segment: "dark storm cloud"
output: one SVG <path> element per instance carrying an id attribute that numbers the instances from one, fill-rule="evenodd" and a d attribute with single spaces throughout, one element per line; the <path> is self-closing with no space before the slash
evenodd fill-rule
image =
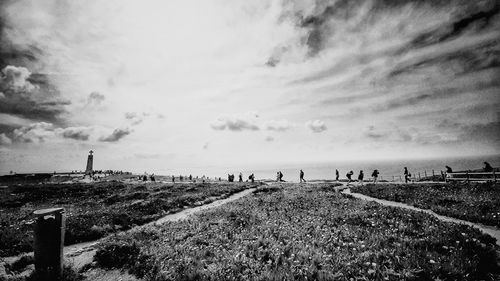
<path id="1" fill-rule="evenodd" d="M 45 121 L 53 123 L 64 123 L 60 119 L 61 115 L 66 112 L 65 106 L 70 104 L 69 101 L 59 98 L 56 91 L 49 83 L 45 75 L 39 75 L 30 81 L 31 73 L 26 67 L 18 67 L 9 65 L 2 69 L 0 75 L 0 92 L 2 92 L 0 107 L 0 113 L 8 114 L 37 121 Z"/>
<path id="2" fill-rule="evenodd" d="M 443 55 L 439 54 L 435 56 L 426 57 L 419 60 L 408 63 L 403 63 L 395 67 L 388 75 L 390 78 L 404 74 L 410 74 L 415 71 L 434 66 L 438 66 L 445 70 L 453 69 L 455 71 L 455 75 L 461 75 L 473 72 L 500 67 L 500 39 L 496 38 L 490 42 L 469 48 L 448 53 Z"/>
<path id="3" fill-rule="evenodd" d="M 297 27 L 307 31 L 301 43 L 307 47 L 309 56 L 315 56 L 328 46 L 329 41 L 335 41 L 336 31 L 335 33 L 336 25 L 345 25 L 349 21 L 353 19 L 357 21 L 351 31 L 356 32 L 364 26 L 369 25 L 376 18 L 379 13 L 392 9 L 396 9 L 410 4 L 416 6 L 426 6 L 431 8 L 434 6 L 444 6 L 459 3 L 466 3 L 465 0 L 452 1 L 438 0 L 375 0 L 371 1 L 359 0 L 330 0 L 332 1 L 317 0 L 314 4 L 314 8 L 312 14 L 304 15 L 303 11 L 294 7 L 294 3 L 285 2 L 285 8 L 282 18 L 290 17 L 296 21 Z M 269 59 L 267 65 L 274 66 L 279 62 L 279 57 L 274 52 Z M 467 25 L 466 21 L 462 22 L 457 22 L 455 29 L 460 30 L 462 26 Z M 368 6 L 366 11 L 361 10 Z M 287 7 L 292 5 L 292 8 Z M 474 19 L 469 20 L 474 21 Z"/>
<path id="4" fill-rule="evenodd" d="M 487 29 L 492 26 L 492 18 L 496 16 L 500 13 L 500 2 L 496 1 L 487 1 L 483 8 L 484 9 L 474 13 L 465 15 L 448 24 L 428 32 L 423 33 L 414 38 L 406 47 L 401 50 L 402 51 L 409 49 L 426 47 L 432 45 L 455 39 L 465 32 L 470 30 L 479 31 Z"/>
<path id="5" fill-rule="evenodd" d="M 0 105 L 0 113 L 3 113 L 35 121 L 42 121 L 57 124 L 61 124 L 65 123 L 63 114 L 67 113 L 65 108 L 70 102 L 61 98 L 59 92 L 48 76 L 39 72 L 44 67 L 40 59 L 45 55 L 40 47 L 32 44 L 23 44 L 12 41 L 12 37 L 21 32 L 11 25 L 9 18 L 15 16 L 7 13 L 8 7 L 16 1 L 7 0 L 0 3 L 0 92 L 3 93 Z"/>
<path id="6" fill-rule="evenodd" d="M 116 142 L 123 138 L 131 133 L 131 130 L 128 128 L 121 129 L 119 128 L 117 129 L 115 129 L 109 136 L 105 137 L 101 137 L 99 140 L 103 142 Z"/>
<path id="7" fill-rule="evenodd" d="M 12 43 L 6 35 L 8 31 L 12 31 L 13 29 L 11 25 L 9 24 L 6 12 L 6 8 L 15 1 L 9 0 L 4 0 L 0 2 L 0 69 L 2 69 L 8 65 L 17 65 L 28 66 L 38 61 L 37 57 L 40 57 L 42 53 L 41 49 L 36 46 L 30 45 L 26 46 L 22 46 Z"/>

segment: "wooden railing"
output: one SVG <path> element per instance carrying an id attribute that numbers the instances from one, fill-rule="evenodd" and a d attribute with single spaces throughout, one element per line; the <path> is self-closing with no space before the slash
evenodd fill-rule
<path id="1" fill-rule="evenodd" d="M 467 172 L 459 172 L 447 173 L 446 176 L 446 181 L 464 181 L 468 182 L 473 181 L 491 181 L 496 182 L 497 180 L 498 172 L 493 171 L 491 172 L 469 172 L 465 171 Z"/>

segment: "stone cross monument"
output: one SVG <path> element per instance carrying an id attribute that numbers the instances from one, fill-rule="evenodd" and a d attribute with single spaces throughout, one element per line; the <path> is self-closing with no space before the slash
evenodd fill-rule
<path id="1" fill-rule="evenodd" d="M 93 151 L 91 150 L 90 149 L 87 161 L 87 167 L 86 165 L 85 175 L 92 175 L 93 171 Z"/>

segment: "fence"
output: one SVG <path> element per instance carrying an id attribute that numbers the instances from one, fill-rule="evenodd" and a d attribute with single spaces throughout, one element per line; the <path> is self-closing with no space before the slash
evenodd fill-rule
<path id="1" fill-rule="evenodd" d="M 489 172 L 471 172 L 465 171 L 467 172 L 459 172 L 447 173 L 446 177 L 446 181 L 463 181 L 467 182 L 474 181 L 491 181 L 496 182 L 497 180 L 497 173 L 499 173 L 495 171 Z"/>
<path id="2" fill-rule="evenodd" d="M 419 172 L 413 173 L 408 177 L 408 181 L 411 182 L 426 181 L 443 182 L 446 180 L 444 171 L 440 171 L 430 170 L 431 171 L 424 170 L 423 172 Z M 404 175 L 400 175 L 394 176 L 393 174 L 392 178 L 392 182 L 403 182 L 406 180 L 405 179 Z M 391 177 L 387 177 L 387 181 L 391 181 Z"/>

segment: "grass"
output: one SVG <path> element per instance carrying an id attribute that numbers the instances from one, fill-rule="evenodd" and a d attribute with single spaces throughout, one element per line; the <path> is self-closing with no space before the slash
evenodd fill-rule
<path id="1" fill-rule="evenodd" d="M 144 280 L 356 280 L 490 280 L 496 280 L 500 277 L 496 245 L 494 239 L 468 226 L 441 222 L 427 214 L 394 208 L 350 198 L 334 192 L 331 185 L 310 185 L 284 184 L 279 188 L 275 187 L 254 194 L 183 221 L 167 223 L 161 226 L 151 226 L 123 235 L 113 236 L 102 243 L 95 257 L 98 267 L 124 269 Z"/>
<path id="2" fill-rule="evenodd" d="M 90 184 L 48 184 L 12 185 L 5 189 L 0 189 L 0 257 L 11 256 L 32 250 L 33 237 L 33 210 L 57 206 L 65 208 L 67 217 L 65 239 L 66 245 L 95 240 L 111 233 L 129 229 L 135 226 L 150 222 L 167 214 L 179 211 L 185 208 L 210 202 L 220 197 L 227 197 L 236 192 L 258 185 L 254 184 L 201 183 L 197 184 L 164 184 L 158 183 L 138 184 L 126 184 L 118 182 L 105 182 Z"/>
<path id="3" fill-rule="evenodd" d="M 441 183 L 439 184 L 380 184 L 351 187 L 351 191 L 364 194 L 376 198 L 405 203 L 424 209 L 429 209 L 439 214 L 464 220 L 492 226 L 500 227 L 500 185 L 493 183 L 470 183 L 472 184 L 459 183 L 447 184 Z"/>

